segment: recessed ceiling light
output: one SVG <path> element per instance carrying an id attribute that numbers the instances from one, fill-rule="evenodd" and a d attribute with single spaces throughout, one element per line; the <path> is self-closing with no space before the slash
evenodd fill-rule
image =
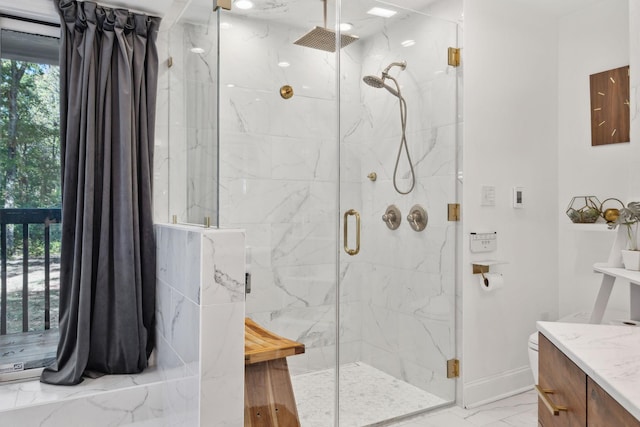
<path id="1" fill-rule="evenodd" d="M 282 61 L 278 63 L 278 66 L 284 68 L 285 68 L 290 66 L 290 63 L 285 61 Z"/>
<path id="2" fill-rule="evenodd" d="M 193 47 L 189 50 L 193 53 L 197 54 L 201 54 L 205 52 L 206 51 L 202 48 L 198 47 Z"/>
<path id="3" fill-rule="evenodd" d="M 249 0 L 236 0 L 234 4 L 237 8 L 242 9 L 244 10 L 253 8 L 254 4 Z"/>
<path id="4" fill-rule="evenodd" d="M 349 23 L 341 23 L 340 26 L 340 30 L 343 31 L 348 31 L 352 29 L 353 27 L 353 25 Z"/>
<path id="5" fill-rule="evenodd" d="M 221 22 L 219 27 L 222 29 L 228 29 L 232 27 L 232 24 L 227 22 Z"/>
<path id="6" fill-rule="evenodd" d="M 397 13 L 398 12 L 388 9 L 381 8 L 377 7 L 375 7 L 366 12 L 369 14 L 381 17 L 387 18 L 391 17 Z"/>
<path id="7" fill-rule="evenodd" d="M 415 45 L 415 40 L 413 40 L 409 39 L 409 40 L 402 41 L 401 44 L 404 47 L 409 47 Z"/>
<path id="8" fill-rule="evenodd" d="M 225 85 L 229 88 L 231 88 L 235 87 L 235 84 L 230 84 L 232 83 Z"/>

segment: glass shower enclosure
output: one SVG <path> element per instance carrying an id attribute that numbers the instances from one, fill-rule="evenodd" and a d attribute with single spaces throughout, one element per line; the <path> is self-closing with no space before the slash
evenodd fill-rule
<path id="1" fill-rule="evenodd" d="M 454 402 L 456 381 L 447 377 L 447 360 L 455 358 L 455 277 L 456 223 L 448 221 L 447 204 L 456 202 L 456 160 L 460 128 L 458 109 L 459 69 L 447 64 L 447 48 L 457 46 L 458 24 L 429 15 L 429 1 L 412 1 L 413 10 L 403 9 L 401 2 L 318 0 L 255 1 L 234 3 L 231 10 L 210 11 L 212 3 L 193 1 L 169 34 L 174 65 L 171 72 L 171 137 L 170 142 L 172 206 L 178 206 L 179 222 L 199 222 L 210 216 L 220 228 L 245 228 L 252 288 L 246 299 L 246 316 L 281 336 L 306 344 L 304 353 L 288 358 L 301 426 L 365 426 L 397 419 Z M 316 45 L 318 41 L 293 43 L 308 34 L 329 38 L 329 47 Z M 336 50 L 333 31 L 347 36 L 348 45 Z M 398 209 L 394 219 L 387 214 L 390 205 Z M 418 230 L 419 211 L 427 226 Z"/>

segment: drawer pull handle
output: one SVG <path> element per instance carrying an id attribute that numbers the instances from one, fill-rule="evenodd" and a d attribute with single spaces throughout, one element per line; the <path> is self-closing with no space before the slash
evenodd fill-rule
<path id="1" fill-rule="evenodd" d="M 550 394 L 554 394 L 554 391 L 549 389 L 542 389 L 539 385 L 535 385 L 536 390 L 539 396 L 544 404 L 553 416 L 559 416 L 561 411 L 568 411 L 568 408 L 564 406 L 559 406 L 554 404 L 551 400 L 548 395 Z"/>

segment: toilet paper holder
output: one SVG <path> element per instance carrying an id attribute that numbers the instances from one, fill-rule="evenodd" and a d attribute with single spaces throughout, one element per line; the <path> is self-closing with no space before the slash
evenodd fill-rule
<path id="1" fill-rule="evenodd" d="M 485 275 L 485 273 L 489 273 L 490 266 L 500 264 L 506 264 L 506 261 L 501 261 L 491 260 L 489 261 L 477 261 L 472 264 L 472 268 L 473 274 L 480 274 L 483 280 L 482 281 L 485 287 L 489 287 L 489 279 Z"/>
<path id="2" fill-rule="evenodd" d="M 480 274 L 482 277 L 486 286 L 487 284 L 488 280 L 485 276 L 485 273 L 489 273 L 490 266 L 500 264 L 506 264 L 508 261 L 501 261 L 492 260 L 488 261 L 477 261 L 472 263 L 472 268 L 473 274 Z"/>
<path id="3" fill-rule="evenodd" d="M 483 280 L 484 286 L 489 286 L 489 281 L 485 274 L 489 272 L 489 266 L 487 265 L 483 265 L 473 264 L 473 273 L 476 274 L 480 274 Z"/>

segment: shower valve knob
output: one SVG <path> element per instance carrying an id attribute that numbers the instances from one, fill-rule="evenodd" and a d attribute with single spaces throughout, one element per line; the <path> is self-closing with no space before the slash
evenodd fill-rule
<path id="1" fill-rule="evenodd" d="M 389 229 L 394 230 L 398 228 L 400 224 L 401 220 L 401 214 L 398 208 L 394 205 L 390 205 L 387 209 L 384 215 L 382 215 L 382 219 L 385 223 Z"/>
<path id="2" fill-rule="evenodd" d="M 426 228 L 428 221 L 428 216 L 424 208 L 419 205 L 415 205 L 411 208 L 410 213 L 407 217 L 409 224 L 413 230 L 418 232 L 423 230 Z"/>

